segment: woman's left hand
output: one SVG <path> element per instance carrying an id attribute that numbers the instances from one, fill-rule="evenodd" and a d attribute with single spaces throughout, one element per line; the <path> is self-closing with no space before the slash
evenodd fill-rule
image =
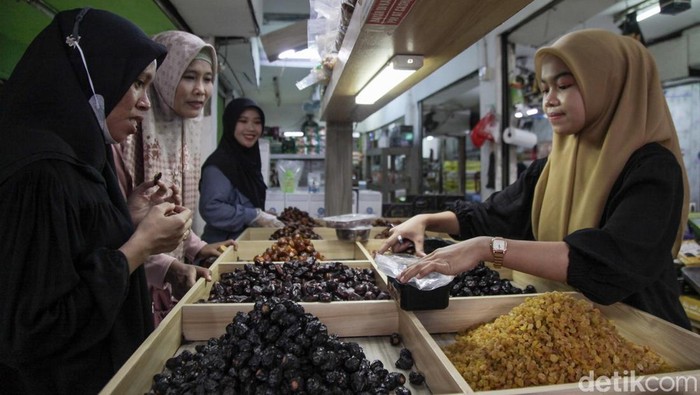
<path id="1" fill-rule="evenodd" d="M 155 182 L 151 180 L 143 183 L 135 187 L 133 191 L 127 200 L 128 207 L 134 224 L 138 225 L 148 212 L 151 207 L 166 202 L 172 203 L 176 205 L 181 205 L 182 201 L 179 188 L 174 184 L 169 187 L 162 181 Z"/>
<path id="2" fill-rule="evenodd" d="M 174 260 L 170 265 L 166 274 L 165 280 L 171 284 L 173 292 L 173 296 L 178 299 L 181 299 L 184 295 L 195 283 L 198 278 L 203 278 L 207 281 L 212 281 L 211 271 L 207 268 L 184 263 L 178 260 Z"/>
<path id="3" fill-rule="evenodd" d="M 196 259 L 207 259 L 213 257 L 219 257 L 225 249 L 225 247 L 234 245 L 234 249 L 237 249 L 237 242 L 231 239 L 220 242 L 205 245 L 197 254 Z"/>
<path id="4" fill-rule="evenodd" d="M 473 238 L 448 246 L 437 249 L 431 253 L 421 258 L 418 262 L 404 270 L 397 279 L 400 282 L 404 283 L 414 277 L 419 279 L 433 272 L 436 272 L 447 275 L 455 275 L 475 268 L 480 261 L 490 258 L 490 237 L 481 236 Z"/>

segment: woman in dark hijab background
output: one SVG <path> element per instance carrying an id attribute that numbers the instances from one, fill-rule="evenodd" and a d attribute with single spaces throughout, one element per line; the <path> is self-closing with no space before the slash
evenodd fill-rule
<path id="1" fill-rule="evenodd" d="M 84 9 L 60 12 L 30 45 L 7 82 L 0 100 L 0 195 L 0 252 L 3 274 L 0 278 L 0 384 L 4 393 L 97 393 L 152 331 L 151 305 L 141 265 L 148 255 L 171 250 L 188 231 L 192 212 L 174 204 L 178 196 L 167 197 L 164 184 L 148 181 L 126 203 L 115 178 L 111 153 L 106 143 L 121 140 L 134 131 L 150 104 L 144 92 L 167 51 L 132 23 L 106 11 Z"/>
<path id="2" fill-rule="evenodd" d="M 265 118 L 262 109 L 252 100 L 245 98 L 236 98 L 228 104 L 223 115 L 223 135 L 218 147 L 203 164 L 200 185 L 200 214 L 206 223 L 202 237 L 208 244 L 238 237 L 248 226 L 283 227 L 283 223 L 274 216 L 263 211 L 265 205 L 266 189 L 261 170 L 261 159 L 258 141 L 263 131 Z"/>

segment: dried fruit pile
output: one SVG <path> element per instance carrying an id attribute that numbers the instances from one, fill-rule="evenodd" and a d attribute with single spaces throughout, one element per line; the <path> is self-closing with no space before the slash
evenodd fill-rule
<path id="1" fill-rule="evenodd" d="M 377 227 L 387 227 L 373 237 L 376 239 L 387 239 L 390 235 L 390 231 L 393 226 L 398 225 L 403 221 L 397 220 L 390 221 L 382 218 L 378 218 L 373 221 L 372 226 Z"/>
<path id="2" fill-rule="evenodd" d="M 656 373 L 670 370 L 663 359 L 647 347 L 634 344 L 621 336 L 614 325 L 597 309 L 589 302 L 560 292 L 551 292 L 528 298 L 524 302 L 496 320 L 458 334 L 455 343 L 442 348 L 446 355 L 474 390 L 479 391 L 577 382 L 582 377 L 594 371 L 596 377 L 615 375 L 635 371 L 637 376 Z"/>
<path id="3" fill-rule="evenodd" d="M 316 221 L 305 211 L 301 210 L 296 207 L 286 207 L 278 217 L 279 220 L 283 222 L 287 225 L 304 226 L 309 227 L 313 227 L 318 225 Z"/>
<path id="4" fill-rule="evenodd" d="M 168 360 L 164 371 L 155 375 L 151 394 L 190 393 L 213 393 L 283 394 L 292 393 L 329 394 L 388 393 L 393 390 L 399 393 L 408 393 L 402 385 L 407 380 L 402 373 L 387 371 L 380 360 L 369 362 L 358 343 L 340 341 L 335 335 L 329 334 L 325 325 L 316 317 L 305 312 L 302 306 L 291 301 L 274 298 L 266 298 L 255 303 L 253 310 L 247 313 L 239 312 L 226 328 L 226 334 L 209 340 L 205 345 L 197 345 L 195 353 L 184 351 L 177 356 Z"/>
<path id="5" fill-rule="evenodd" d="M 389 226 L 374 236 L 374 239 L 386 239 L 390 237 L 390 231 L 392 228 L 393 227 Z"/>
<path id="6" fill-rule="evenodd" d="M 260 263 L 275 261 L 281 261 L 304 260 L 311 257 L 317 259 L 322 260 L 323 256 L 316 250 L 312 242 L 298 234 L 288 237 L 281 237 L 261 254 L 254 257 L 253 262 Z"/>
<path id="7" fill-rule="evenodd" d="M 233 272 L 222 273 L 219 280 L 213 284 L 208 302 L 217 303 L 239 303 L 256 301 L 262 296 L 274 296 L 295 301 L 314 302 L 326 302 L 346 300 L 367 300 L 390 299 L 389 294 L 377 286 L 373 270 L 367 268 L 363 269 L 351 268 L 340 262 L 327 262 L 321 263 L 311 258 L 304 261 L 299 260 L 277 264 L 271 262 L 246 264 L 243 269 L 238 269 Z"/>
<path id="8" fill-rule="evenodd" d="M 469 271 L 461 273 L 455 277 L 452 283 L 452 288 L 449 294 L 454 297 L 465 296 L 505 295 L 512 294 L 527 294 L 536 293 L 535 287 L 531 285 L 527 285 L 524 290 L 515 286 L 508 280 L 500 278 L 500 274 L 496 271 L 489 268 L 481 261 L 475 268 Z"/>
<path id="9" fill-rule="evenodd" d="M 397 219 L 391 220 L 386 219 L 382 218 L 378 218 L 373 221 L 372 226 L 377 227 L 385 226 L 390 228 L 393 226 L 398 225 L 402 223 L 402 221 Z"/>
<path id="10" fill-rule="evenodd" d="M 299 224 L 289 224 L 275 231 L 269 238 L 269 240 L 277 240 L 284 237 L 292 237 L 298 235 L 303 238 L 306 239 L 320 240 L 322 237 L 313 231 L 313 227 Z"/>

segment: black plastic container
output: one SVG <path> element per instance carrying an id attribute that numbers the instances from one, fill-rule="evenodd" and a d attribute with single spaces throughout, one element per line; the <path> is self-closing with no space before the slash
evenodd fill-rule
<path id="1" fill-rule="evenodd" d="M 408 311 L 421 310 L 433 310 L 444 309 L 448 307 L 450 295 L 451 283 L 436 289 L 427 291 L 420 290 L 413 286 L 400 283 L 392 277 L 388 277 L 389 281 L 389 286 L 395 290 L 395 298 L 399 300 L 401 309 Z"/>
<path id="2" fill-rule="evenodd" d="M 428 254 L 439 248 L 445 247 L 456 243 L 452 242 L 454 241 L 446 240 L 441 238 L 433 237 L 429 237 L 424 239 L 424 253 Z"/>

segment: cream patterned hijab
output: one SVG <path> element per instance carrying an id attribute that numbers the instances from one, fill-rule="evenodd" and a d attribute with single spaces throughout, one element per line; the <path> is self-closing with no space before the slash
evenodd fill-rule
<path id="1" fill-rule="evenodd" d="M 142 131 L 128 138 L 122 145 L 125 167 L 136 185 L 153 178 L 157 173 L 162 172 L 165 183 L 171 182 L 180 186 L 184 205 L 193 211 L 197 211 L 199 194 L 198 187 L 201 171 L 200 137 L 202 133 L 214 133 L 214 130 L 204 130 L 209 123 L 205 121 L 204 115 L 191 119 L 185 119 L 175 113 L 173 109 L 176 90 L 182 75 L 192 61 L 204 50 L 211 60 L 213 71 L 217 73 L 217 56 L 214 48 L 195 35 L 180 31 L 168 31 L 156 35 L 153 40 L 168 47 L 168 54 L 158 71 L 149 92 L 152 108 L 148 113 L 142 124 Z M 211 97 L 207 105 L 211 105 Z"/>
<path id="2" fill-rule="evenodd" d="M 630 156 L 637 150 L 648 143 L 657 142 L 671 151 L 683 170 L 685 196 L 680 227 L 673 253 L 677 254 L 686 224 L 688 212 L 688 182 L 675 128 L 663 92 L 654 60 L 650 53 L 636 40 L 604 30 L 588 29 L 566 34 L 550 46 L 539 49 L 534 57 L 538 83 L 541 75 L 541 63 L 544 55 L 555 55 L 568 66 L 579 86 L 585 107 L 585 127 L 575 135 L 554 135 L 551 155 L 536 186 L 532 211 L 533 232 L 536 239 L 546 241 L 560 241 L 567 235 L 579 229 L 597 227 L 610 192 Z"/>

